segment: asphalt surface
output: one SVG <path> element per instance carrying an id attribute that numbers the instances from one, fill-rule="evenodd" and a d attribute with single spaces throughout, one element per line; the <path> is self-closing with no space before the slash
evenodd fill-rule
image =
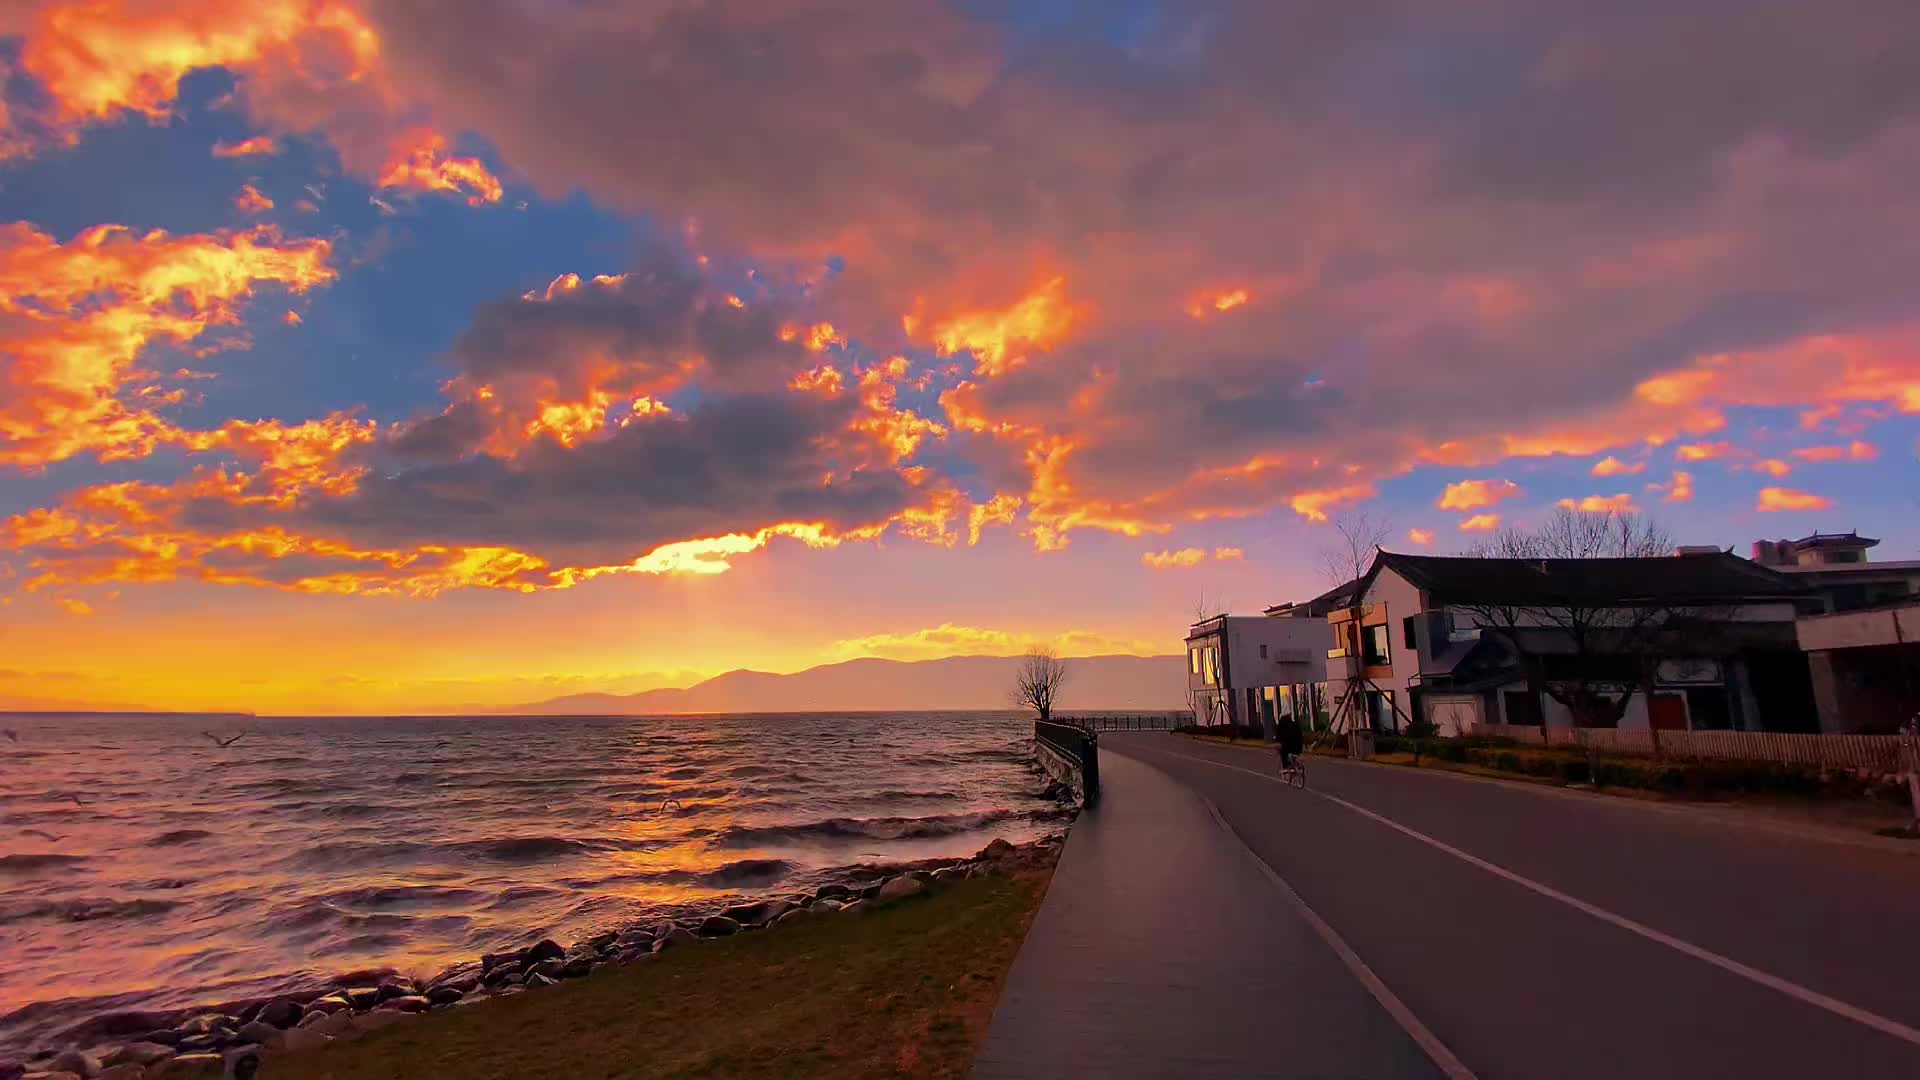
<path id="1" fill-rule="evenodd" d="M 1439 1068 L 1288 897 L 1287 885 L 1424 1029 L 1476 1077 L 1920 1077 L 1920 918 L 1920 858 L 1701 821 L 1633 802 L 1314 758 L 1307 792 L 1276 783 L 1270 754 L 1163 734 L 1102 734 L 1103 803 L 1076 822 L 1047 898 L 1017 961 L 977 1066 L 976 1076 L 1433 1076 Z"/>

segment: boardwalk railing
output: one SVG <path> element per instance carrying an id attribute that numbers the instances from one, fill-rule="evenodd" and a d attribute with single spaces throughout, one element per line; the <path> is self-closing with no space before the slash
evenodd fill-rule
<path id="1" fill-rule="evenodd" d="M 1099 795 L 1099 778 L 1097 736 L 1089 731 L 1070 724 L 1035 720 L 1035 751 L 1043 768 L 1056 779 L 1074 788 L 1084 805 L 1091 806 L 1097 802 Z"/>
<path id="2" fill-rule="evenodd" d="M 1181 712 L 1133 714 L 1098 714 L 1067 716 L 1056 716 L 1057 722 L 1091 732 L 1114 731 L 1170 731 L 1179 726 L 1191 722 L 1191 713 Z"/>
<path id="3" fill-rule="evenodd" d="M 1666 730 L 1655 733 L 1647 729 L 1549 727 L 1546 744 L 1612 752 L 1651 755 L 1684 759 L 1758 761 L 1895 774 L 1913 767 L 1914 740 L 1895 735 L 1807 734 L 1718 730 L 1685 731 Z M 1543 745 L 1540 727 L 1480 723 L 1474 734 L 1512 738 L 1524 744 Z"/>

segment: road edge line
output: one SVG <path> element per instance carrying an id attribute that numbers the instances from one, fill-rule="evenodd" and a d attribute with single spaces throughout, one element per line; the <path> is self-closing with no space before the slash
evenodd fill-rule
<path id="1" fill-rule="evenodd" d="M 1294 906 L 1316 933 L 1383 1009 L 1421 1049 L 1441 1072 L 1452 1080 L 1477 1080 L 1476 1076 L 1432 1030 L 1428 1028 L 1344 940 L 1265 859 L 1252 849 L 1225 818 L 1212 800 L 1195 792 L 1219 826 L 1285 898 Z"/>
<path id="2" fill-rule="evenodd" d="M 1701 947 L 1538 882 L 1342 798 L 1309 788 L 1308 793 L 1357 813 L 1532 892 L 1563 904 L 1590 916 L 1792 998 L 1920 1047 L 1920 1030 Z M 1242 772 L 1279 784 L 1279 777 L 1241 766 L 1165 750 L 1169 755 Z"/>

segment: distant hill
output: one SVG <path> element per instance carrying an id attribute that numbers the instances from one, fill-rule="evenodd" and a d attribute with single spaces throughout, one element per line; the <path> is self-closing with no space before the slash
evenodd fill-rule
<path id="1" fill-rule="evenodd" d="M 986 710 L 1010 708 L 1007 697 L 1020 657 L 965 656 L 910 662 L 864 658 L 783 675 L 739 669 L 682 689 L 659 689 L 633 694 L 579 694 L 491 710 L 498 713 L 563 715 L 916 710 Z M 1112 656 L 1070 658 L 1060 706 L 1063 711 L 1133 709 L 1159 711 L 1185 707 L 1186 658 L 1175 655 L 1150 657 Z"/>

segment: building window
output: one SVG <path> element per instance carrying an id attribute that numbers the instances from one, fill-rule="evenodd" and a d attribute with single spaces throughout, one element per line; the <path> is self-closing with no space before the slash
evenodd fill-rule
<path id="1" fill-rule="evenodd" d="M 1364 663 L 1370 666 L 1383 666 L 1391 663 L 1389 648 L 1390 634 L 1385 623 L 1364 627 L 1362 647 Z"/>
<path id="2" fill-rule="evenodd" d="M 1201 673 L 1201 650 L 1197 648 L 1190 649 L 1191 673 L 1197 675 Z"/>
<path id="3" fill-rule="evenodd" d="M 1417 616 L 1407 616 L 1402 620 L 1403 636 L 1403 647 L 1410 652 L 1417 652 L 1416 624 Z"/>
<path id="4" fill-rule="evenodd" d="M 1259 647 L 1259 655 L 1262 660 L 1268 659 L 1268 645 L 1263 643 Z"/>
<path id="5" fill-rule="evenodd" d="M 1207 685 L 1214 685 L 1218 680 L 1217 650 L 1213 647 L 1205 648 L 1203 680 Z"/>
<path id="6" fill-rule="evenodd" d="M 1376 732 L 1393 732 L 1398 730 L 1398 720 L 1395 710 L 1393 691 L 1367 690 L 1365 699 L 1370 727 Z"/>

